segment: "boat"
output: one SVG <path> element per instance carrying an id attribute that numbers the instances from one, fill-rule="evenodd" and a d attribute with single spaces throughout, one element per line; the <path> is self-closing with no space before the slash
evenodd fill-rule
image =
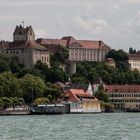
<path id="1" fill-rule="evenodd" d="M 69 107 L 67 105 L 63 104 L 44 104 L 46 105 L 42 105 L 32 106 L 30 109 L 30 115 L 51 115 L 60 114 L 64 114 L 69 112 Z"/>
<path id="2" fill-rule="evenodd" d="M 28 108 L 26 107 L 11 107 L 4 109 L 0 110 L 0 115 L 29 115 L 30 112 Z"/>

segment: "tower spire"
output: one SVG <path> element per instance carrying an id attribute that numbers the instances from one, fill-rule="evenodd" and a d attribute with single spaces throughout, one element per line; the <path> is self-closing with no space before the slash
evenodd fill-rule
<path id="1" fill-rule="evenodd" d="M 22 25 L 24 29 L 24 21 L 22 21 Z"/>

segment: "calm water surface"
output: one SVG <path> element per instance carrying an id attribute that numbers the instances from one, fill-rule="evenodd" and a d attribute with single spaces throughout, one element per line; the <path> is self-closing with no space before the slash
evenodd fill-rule
<path id="1" fill-rule="evenodd" d="M 45 116 L 47 115 L 37 116 L 0 116 L 0 140 L 140 140 L 140 113 L 119 113 L 105 114 L 101 113 L 103 114 L 95 114 L 65 115 Z"/>

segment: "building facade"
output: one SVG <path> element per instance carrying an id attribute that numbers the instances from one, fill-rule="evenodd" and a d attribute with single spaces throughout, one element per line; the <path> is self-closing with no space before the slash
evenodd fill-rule
<path id="1" fill-rule="evenodd" d="M 74 42 L 69 46 L 69 60 L 74 61 L 105 61 L 105 57 L 109 50 L 108 46 L 106 45 L 101 41 L 91 41 L 83 40 L 79 40 Z"/>
<path id="2" fill-rule="evenodd" d="M 44 46 L 52 52 L 52 53 L 59 50 L 59 46 L 67 47 L 69 50 L 69 57 L 66 64 L 66 71 L 67 71 L 72 74 L 76 72 L 76 62 L 83 61 L 105 61 L 105 57 L 108 52 L 110 49 L 111 48 L 102 41 L 84 40 L 77 40 L 73 37 L 69 36 L 68 37 L 64 37 L 61 39 L 38 39 L 37 42 L 42 45 Z"/>
<path id="3" fill-rule="evenodd" d="M 138 70 L 140 73 L 140 52 L 133 54 L 129 54 L 129 61 L 128 59 L 129 66 L 131 70 Z"/>
<path id="4" fill-rule="evenodd" d="M 70 105 L 70 112 L 73 113 L 96 113 L 101 112 L 101 109 L 99 100 L 94 96 L 87 92 L 82 89 L 69 89 L 69 90 L 65 92 L 65 96 L 64 101 L 65 103 L 69 103 Z"/>
<path id="5" fill-rule="evenodd" d="M 105 85 L 105 90 L 107 93 L 109 97 L 110 101 L 114 106 L 115 109 L 125 109 L 123 110 L 130 109 L 140 109 L 140 85 Z"/>
<path id="6" fill-rule="evenodd" d="M 42 45 L 46 46 L 51 52 L 57 51 L 58 47 L 58 46 L 62 46 L 70 48 L 69 49 L 69 60 L 72 61 L 103 61 L 105 60 L 105 56 L 108 52 L 110 49 L 111 48 L 102 41 L 84 40 L 77 40 L 74 38 L 70 36 L 67 37 L 63 37 L 62 39 L 38 39 L 37 42 L 38 42 Z"/>
<path id="7" fill-rule="evenodd" d="M 45 63 L 49 66 L 50 66 L 50 52 L 44 47 L 39 44 L 35 41 L 35 34 L 31 26 L 24 28 L 24 27 L 20 25 L 21 26 L 16 26 L 15 30 L 13 34 L 13 42 L 9 42 L 1 41 L 0 46 L 0 53 L 4 55 L 15 56 L 18 58 L 19 63 L 24 65 L 26 68 L 30 68 L 31 67 L 39 60 Z"/>

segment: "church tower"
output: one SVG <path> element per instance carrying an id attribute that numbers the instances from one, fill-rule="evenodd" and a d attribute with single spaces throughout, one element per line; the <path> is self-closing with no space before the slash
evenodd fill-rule
<path id="1" fill-rule="evenodd" d="M 21 26 L 16 26 L 15 30 L 13 34 L 13 41 L 15 42 L 19 41 L 17 42 L 22 41 L 34 41 L 35 39 L 35 34 L 32 28 L 32 26 L 27 27 L 29 26 L 27 26 L 25 29 L 24 27 L 20 25 Z"/>

